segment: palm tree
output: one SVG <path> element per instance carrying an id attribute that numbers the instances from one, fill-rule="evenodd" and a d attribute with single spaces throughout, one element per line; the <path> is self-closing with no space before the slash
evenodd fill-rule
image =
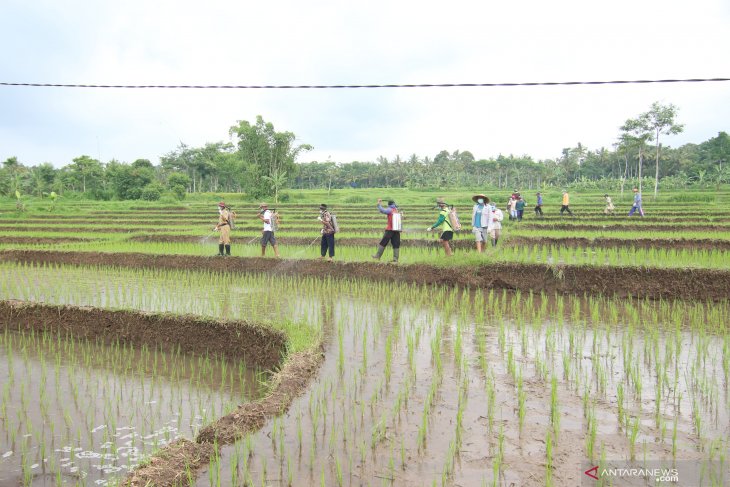
<path id="1" fill-rule="evenodd" d="M 278 170 L 269 176 L 262 176 L 262 178 L 270 184 L 270 188 L 274 191 L 274 195 L 275 203 L 278 204 L 278 194 L 280 189 L 286 185 L 287 179 L 287 171 L 278 171 Z"/>

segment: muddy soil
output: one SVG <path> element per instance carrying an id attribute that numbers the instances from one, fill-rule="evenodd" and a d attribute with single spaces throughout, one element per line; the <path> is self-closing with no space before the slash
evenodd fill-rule
<path id="1" fill-rule="evenodd" d="M 730 226 L 721 224 L 705 225 L 668 225 L 656 224 L 647 221 L 647 224 L 630 224 L 602 225 L 598 224 L 592 225 L 587 225 L 579 223 L 571 224 L 540 224 L 528 222 L 522 222 L 521 227 L 527 229 L 537 230 L 541 229 L 554 230 L 587 231 L 632 231 L 655 232 L 713 232 L 730 231 Z"/>
<path id="2" fill-rule="evenodd" d="M 48 305 L 22 302 L 0 301 L 0 324 L 15 329 L 72 332 L 77 338 L 100 339 L 104 341 L 153 345 L 165 350 L 199 353 L 214 351 L 229 357 L 245 359 L 247 364 L 265 369 L 279 368 L 286 344 L 286 336 L 281 332 L 245 322 L 221 322 L 188 316 Z M 320 350 L 291 354 L 280 369 L 272 377 L 269 393 L 262 399 L 241 405 L 236 411 L 215 421 L 202 430 L 195 442 L 181 439 L 164 447 L 147 462 L 123 480 L 122 485 L 133 486 L 169 486 L 187 483 L 188 473 L 196 477 L 196 471 L 206 465 L 214 451 L 214 443 L 222 446 L 258 429 L 273 416 L 286 411 L 294 398 L 305 390 L 312 377 L 316 374 L 323 356 Z"/>
<path id="3" fill-rule="evenodd" d="M 77 237 L 61 237 L 57 238 L 49 237 L 16 237 L 2 236 L 0 239 L 0 244 L 51 244 L 94 241 L 96 239 Z"/>
<path id="4" fill-rule="evenodd" d="M 38 226 L 0 225 L 0 231 L 17 233 L 28 232 L 39 232 L 46 233 L 50 232 L 79 233 L 87 233 L 96 232 L 101 234 L 106 233 L 133 233 L 141 231 L 148 232 L 159 232 L 170 231 L 162 227 L 136 227 L 120 228 L 117 226 L 94 226 L 72 227 L 63 227 L 42 225 Z"/>
<path id="5" fill-rule="evenodd" d="M 70 332 L 78 338 L 101 339 L 108 343 L 114 342 L 155 345 L 166 351 L 180 350 L 186 353 L 204 354 L 213 351 L 233 359 L 244 359 L 249 366 L 265 369 L 275 368 L 279 364 L 286 339 L 282 332 L 241 321 L 230 322 L 210 320 L 198 317 L 119 310 L 110 310 L 4 301 L 0 301 L 0 325 L 14 329 L 39 330 Z"/>
<path id="6" fill-rule="evenodd" d="M 15 262 L 41 262 L 80 265 L 111 265 L 135 268 L 206 269 L 226 272 L 259 273 L 321 277 L 326 276 L 337 279 L 361 279 L 413 284 L 442 285 L 475 288 L 514 289 L 575 294 L 599 294 L 603 295 L 710 300 L 722 300 L 730 297 L 730 272 L 705 269 L 673 269 L 573 266 L 553 266 L 540 264 L 499 263 L 470 267 L 441 267 L 418 264 L 414 265 L 399 265 L 363 262 L 328 262 L 316 260 L 275 260 L 270 258 L 204 257 L 179 255 L 119 254 L 17 250 L 0 251 L 0 260 Z"/>

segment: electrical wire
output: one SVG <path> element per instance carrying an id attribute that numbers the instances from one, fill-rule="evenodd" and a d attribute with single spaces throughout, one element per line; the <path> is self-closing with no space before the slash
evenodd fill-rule
<path id="1" fill-rule="evenodd" d="M 26 83 L 0 82 L 0 86 L 11 87 L 84 88 L 133 89 L 250 89 L 261 90 L 284 89 L 352 89 L 401 88 L 460 88 L 483 87 L 516 87 L 549 86 L 600 85 L 650 84 L 723 82 L 730 81 L 730 78 L 693 78 L 689 79 L 655 79 L 633 80 L 585 81 L 524 82 L 482 83 L 435 83 L 403 84 L 353 84 L 331 85 L 137 85 L 105 84 L 74 84 L 52 83 Z"/>

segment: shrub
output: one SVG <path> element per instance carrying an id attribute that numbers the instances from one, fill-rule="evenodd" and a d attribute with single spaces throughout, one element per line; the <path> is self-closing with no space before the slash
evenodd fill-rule
<path id="1" fill-rule="evenodd" d="M 140 195 L 140 199 L 148 201 L 156 201 L 160 199 L 163 191 L 163 187 L 158 183 L 150 183 L 142 189 Z"/>

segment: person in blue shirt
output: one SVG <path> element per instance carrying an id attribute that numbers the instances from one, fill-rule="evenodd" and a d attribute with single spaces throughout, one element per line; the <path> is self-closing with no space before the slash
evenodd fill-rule
<path id="1" fill-rule="evenodd" d="M 542 208 L 543 202 L 543 198 L 540 192 L 539 192 L 537 193 L 536 194 L 537 198 L 537 202 L 535 207 L 534 209 L 536 216 L 540 217 L 541 219 L 544 215 L 543 214 Z"/>
<path id="2" fill-rule="evenodd" d="M 641 194 L 638 188 L 634 186 L 633 190 L 634 194 L 634 201 L 630 211 L 628 215 L 630 217 L 638 210 L 640 216 L 644 218 L 644 214 L 642 206 L 642 199 Z"/>

